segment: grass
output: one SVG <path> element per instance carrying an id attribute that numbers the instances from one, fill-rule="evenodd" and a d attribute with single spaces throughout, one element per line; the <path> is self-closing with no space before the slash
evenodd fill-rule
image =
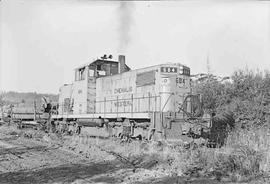
<path id="1" fill-rule="evenodd" d="M 270 173 L 270 141 L 269 143 L 270 137 L 270 130 L 266 128 L 264 129 L 260 128 L 262 129 L 254 129 L 250 131 L 244 130 L 236 131 L 229 134 L 227 141 L 226 148 L 230 148 L 233 149 L 233 153 L 237 155 L 239 157 L 239 161 L 242 165 L 242 168 L 248 170 L 250 174 L 255 173 L 258 171 L 266 173 Z"/>
<path id="2" fill-rule="evenodd" d="M 253 131 L 240 130 L 230 133 L 227 139 L 227 143 L 224 147 L 220 148 L 211 149 L 204 147 L 182 151 L 171 151 L 169 155 L 172 159 L 171 169 L 179 175 L 193 176 L 198 177 L 214 177 L 217 179 L 226 178 L 233 182 L 248 181 L 262 175 L 270 175 L 270 145 L 268 140 L 270 140 L 270 133 L 268 129 L 258 129 Z"/>

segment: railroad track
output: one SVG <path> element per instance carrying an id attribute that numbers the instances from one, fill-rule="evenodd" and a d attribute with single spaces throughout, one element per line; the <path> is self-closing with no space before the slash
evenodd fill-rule
<path id="1" fill-rule="evenodd" d="M 60 146 L 56 146 L 54 145 L 50 147 L 46 146 L 41 146 L 25 147 L 17 147 L 5 148 L 0 150 L 0 156 L 2 157 L 9 154 L 16 156 L 16 157 L 21 159 L 23 158 L 22 155 L 25 154 L 31 154 L 35 152 L 45 152 L 51 150 L 58 149 L 59 147 Z"/>

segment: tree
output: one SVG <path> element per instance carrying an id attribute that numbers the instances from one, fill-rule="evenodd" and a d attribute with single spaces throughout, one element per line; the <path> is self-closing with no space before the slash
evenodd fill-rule
<path id="1" fill-rule="evenodd" d="M 241 121 L 243 126 L 256 126 L 265 125 L 270 123 L 270 115 L 269 111 L 270 107 L 270 75 L 268 71 L 263 72 L 259 71 L 254 71 L 246 69 L 247 70 L 240 70 L 235 72 L 232 77 L 233 83 L 233 91 L 234 103 L 231 104 L 231 108 L 233 108 L 237 114 L 239 121 Z"/>
<path id="2" fill-rule="evenodd" d="M 266 72 L 247 70 L 241 70 L 235 71 L 231 78 L 231 82 L 227 82 L 216 80 L 216 77 L 210 76 L 199 82 L 195 84 L 194 90 L 198 93 L 202 95 L 203 104 L 203 108 L 208 111 L 213 112 L 220 113 L 228 111 L 233 112 L 236 119 L 236 123 L 241 127 L 246 128 L 250 127 L 266 125 L 270 124 L 270 111 L 269 113 L 270 105 L 270 72 Z"/>
<path id="3" fill-rule="evenodd" d="M 197 80 L 201 82 L 196 83 L 194 87 L 194 91 L 202 96 L 203 108 L 209 112 L 217 112 L 219 108 L 223 106 L 225 104 L 230 102 L 231 92 L 231 85 L 229 82 L 225 83 L 221 82 L 224 80 L 218 80 L 223 78 L 219 77 L 218 77 L 211 74 L 207 74 L 207 76 L 203 76 L 203 80 L 199 79 Z"/>

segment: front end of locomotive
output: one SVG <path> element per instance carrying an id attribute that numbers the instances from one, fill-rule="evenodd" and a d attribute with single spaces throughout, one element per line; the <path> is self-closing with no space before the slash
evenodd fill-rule
<path id="1" fill-rule="evenodd" d="M 191 82 L 190 73 L 190 69 L 184 65 L 178 64 L 167 64 L 161 65 L 159 79 L 160 83 L 160 93 L 161 105 L 159 113 L 154 113 L 152 119 L 152 132 L 156 132 L 155 133 L 154 139 L 160 140 L 161 139 L 172 142 L 183 142 L 183 144 L 188 144 L 194 141 L 194 139 L 201 138 L 204 133 L 210 126 L 211 119 L 209 115 L 204 114 L 201 103 L 199 95 L 192 94 Z"/>

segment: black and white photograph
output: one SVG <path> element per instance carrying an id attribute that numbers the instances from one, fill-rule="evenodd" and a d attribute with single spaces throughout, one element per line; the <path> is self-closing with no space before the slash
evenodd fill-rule
<path id="1" fill-rule="evenodd" d="M 156 0 L 152 1 L 90 0 L 0 0 L 0 184 L 270 184 L 270 0 Z"/>

